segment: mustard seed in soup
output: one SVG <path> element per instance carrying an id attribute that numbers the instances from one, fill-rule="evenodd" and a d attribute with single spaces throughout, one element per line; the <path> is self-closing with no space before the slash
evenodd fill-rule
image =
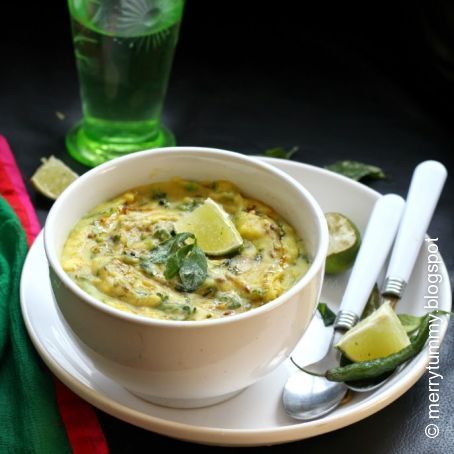
<path id="1" fill-rule="evenodd" d="M 268 206 L 261 202 L 247 197 L 229 181 L 198 182 L 179 179 L 173 179 L 132 189 L 96 207 L 81 219 L 71 231 L 63 249 L 61 260 L 63 268 L 82 289 L 102 302 L 124 311 L 158 319 L 175 320 L 199 320 L 224 317 L 249 311 L 275 299 L 292 286 L 304 275 L 309 265 L 303 242 L 290 225 Z M 226 256 L 210 256 L 203 253 L 194 234 L 176 231 L 175 223 L 203 204 L 209 198 L 220 206 L 232 228 L 236 229 L 243 241 L 240 247 Z"/>

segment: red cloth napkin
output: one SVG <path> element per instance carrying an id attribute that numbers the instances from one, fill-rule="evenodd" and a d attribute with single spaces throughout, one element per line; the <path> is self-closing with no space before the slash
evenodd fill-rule
<path id="1" fill-rule="evenodd" d="M 0 193 L 9 203 L 15 211 L 23 226 L 26 233 L 28 245 L 30 245 L 41 230 L 38 220 L 27 193 L 20 173 L 18 169 L 11 151 L 5 138 L 0 135 Z"/>
<path id="2" fill-rule="evenodd" d="M 93 407 L 81 399 L 71 391 L 56 378 L 54 378 L 55 390 L 55 395 L 61 418 L 74 454 L 107 454 L 109 450 Z M 40 230 L 40 225 L 27 193 L 21 175 L 9 146 L 4 137 L 0 135 L 0 194 L 9 202 L 19 218 L 25 230 L 28 244 L 31 245 Z"/>

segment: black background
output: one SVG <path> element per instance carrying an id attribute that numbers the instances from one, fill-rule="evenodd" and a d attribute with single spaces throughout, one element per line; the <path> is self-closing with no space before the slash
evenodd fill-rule
<path id="1" fill-rule="evenodd" d="M 424 159 L 438 159 L 453 171 L 454 119 L 454 4 L 448 0 L 375 2 L 357 2 L 237 1 L 225 2 L 188 0 L 168 92 L 164 120 L 175 132 L 179 145 L 213 146 L 251 154 L 276 146 L 301 147 L 293 159 L 322 166 L 340 159 L 355 159 L 381 166 L 389 176 L 388 180 L 370 183 L 378 191 L 405 194 L 414 166 Z M 66 2 L 52 0 L 44 2 L 9 2 L 0 9 L 0 132 L 8 139 L 26 181 L 32 175 L 42 156 L 57 155 L 80 174 L 87 169 L 67 156 L 64 146 L 64 133 L 80 116 L 80 104 Z M 428 421 L 427 376 L 423 377 L 410 391 L 378 414 L 347 428 L 315 438 L 270 449 L 282 452 L 316 452 L 323 449 L 339 452 L 398 452 L 429 453 L 452 452 L 454 448 L 454 408 L 451 398 L 454 388 L 453 332 L 449 329 L 440 360 L 443 372 L 440 436 L 435 441 L 425 438 L 424 428 Z M 162 446 L 187 449 L 195 446 L 149 433 L 98 411 L 111 452 L 131 452 Z M 453 185 L 451 176 L 448 181 L 429 232 L 440 239 L 440 247 L 452 278 L 454 249 L 452 223 Z M 31 198 L 43 223 L 51 204 L 30 190 Z M 57 111 L 65 114 L 63 121 L 56 116 Z M 196 447 L 202 453 L 214 448 Z"/>

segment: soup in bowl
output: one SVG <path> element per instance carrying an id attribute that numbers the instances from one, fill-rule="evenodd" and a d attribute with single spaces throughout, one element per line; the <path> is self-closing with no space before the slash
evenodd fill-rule
<path id="1" fill-rule="evenodd" d="M 270 207 L 259 201 L 244 196 L 235 185 L 227 181 L 198 181 L 174 179 L 133 188 L 90 210 L 74 227 L 64 245 L 61 261 L 63 268 L 80 287 L 99 300 L 111 306 L 128 312 L 165 320 L 204 320 L 235 315 L 258 307 L 275 299 L 297 282 L 308 269 L 309 260 L 302 240 L 291 226 Z"/>
<path id="2" fill-rule="evenodd" d="M 97 368 L 137 396 L 159 404 L 176 407 L 195 407 L 209 405 L 226 399 L 268 374 L 287 357 L 305 331 L 314 313 L 320 292 L 328 243 L 328 234 L 323 213 L 313 197 L 296 181 L 284 173 L 255 159 L 227 151 L 192 147 L 176 147 L 137 153 L 111 161 L 88 172 L 71 185 L 54 204 L 45 225 L 45 245 L 55 300 L 75 339 Z"/>

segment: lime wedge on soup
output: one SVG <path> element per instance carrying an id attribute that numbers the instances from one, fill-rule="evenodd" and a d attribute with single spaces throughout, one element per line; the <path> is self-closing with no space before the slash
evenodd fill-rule
<path id="1" fill-rule="evenodd" d="M 340 350 L 351 360 L 356 362 L 372 360 L 378 358 L 383 358 L 399 351 L 411 344 L 409 338 L 401 322 L 389 303 L 387 302 L 344 334 L 336 346 Z"/>
<path id="2" fill-rule="evenodd" d="M 53 156 L 48 157 L 50 158 L 42 158 L 42 163 L 31 178 L 31 182 L 37 191 L 49 198 L 54 200 L 74 181 L 78 178 L 78 175 L 74 172 L 61 161 Z"/>
<path id="3" fill-rule="evenodd" d="M 337 274 L 346 271 L 352 267 L 359 249 L 361 239 L 360 234 L 356 226 L 349 218 L 339 213 L 331 212 L 333 213 L 326 213 L 325 217 L 327 221 L 329 233 L 329 243 L 328 252 L 326 260 L 326 273 L 331 274 Z"/>
<path id="4" fill-rule="evenodd" d="M 185 232 L 189 232 L 194 234 L 197 240 L 198 245 L 207 255 L 218 256 L 225 255 L 235 251 L 243 244 L 243 240 L 229 216 L 222 207 L 211 199 L 207 198 L 203 204 L 176 222 L 175 227 L 178 233 Z"/>

